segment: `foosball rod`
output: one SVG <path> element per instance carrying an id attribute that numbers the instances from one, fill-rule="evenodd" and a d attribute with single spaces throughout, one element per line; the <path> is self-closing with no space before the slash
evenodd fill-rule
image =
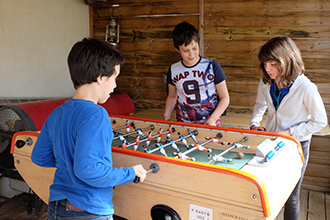
<path id="1" fill-rule="evenodd" d="M 211 149 L 203 147 L 203 145 L 204 145 L 211 142 L 213 140 L 210 140 L 212 139 L 208 140 L 200 144 L 191 144 L 192 148 L 182 153 L 184 155 L 185 155 L 198 149 L 198 150 L 210 152 L 212 151 Z"/>
<path id="2" fill-rule="evenodd" d="M 161 137 L 165 134 L 167 134 L 167 137 L 170 137 L 170 134 L 173 132 L 175 132 L 175 129 L 171 127 L 173 126 L 171 125 L 170 125 L 167 131 L 163 132 L 161 131 L 164 129 L 160 128 L 158 133 L 154 136 L 151 138 L 153 138 L 157 137 L 157 141 L 155 142 L 159 143 L 161 139 Z"/>
<path id="3" fill-rule="evenodd" d="M 131 126 L 134 126 L 134 123 L 133 122 L 129 123 L 128 122 L 130 121 L 126 120 L 126 125 L 119 127 L 114 128 L 113 131 L 114 131 L 126 128 L 127 133 L 128 133 Z"/>
<path id="4" fill-rule="evenodd" d="M 121 137 L 125 137 L 130 135 L 138 133 L 139 135 L 146 137 L 143 135 L 141 135 L 142 131 L 149 129 L 153 130 L 154 129 L 154 125 L 151 125 L 147 127 L 142 129 L 138 129 L 134 128 L 135 130 L 136 131 L 125 134 L 117 134 L 116 138 L 115 136 L 114 139 L 114 140 L 119 138 L 123 141 L 121 138 Z"/>
<path id="5" fill-rule="evenodd" d="M 157 147 L 151 150 L 148 149 L 148 148 L 144 150 L 148 153 L 152 153 L 156 151 L 160 150 L 163 155 L 167 156 L 166 152 L 162 151 L 162 149 L 168 146 L 173 144 L 173 142 L 171 143 L 167 143 L 163 145 L 159 143 L 156 144 Z"/>
<path id="6" fill-rule="evenodd" d="M 146 150 L 147 153 L 152 153 L 158 150 L 160 150 L 167 146 L 172 145 L 174 149 L 178 150 L 177 146 L 176 148 L 175 146 L 176 146 L 175 142 L 179 141 L 182 140 L 180 141 L 186 140 L 184 139 L 193 135 L 196 135 L 188 129 L 189 134 L 185 136 L 182 136 L 178 131 L 179 137 L 179 138 L 175 140 L 169 140 L 169 143 L 163 144 L 165 145 L 158 144 L 156 144 L 160 146 L 151 150 L 147 149 Z M 197 131 L 194 131 L 194 132 L 198 134 Z"/>
<path id="7" fill-rule="evenodd" d="M 198 135 L 198 131 L 196 130 L 195 129 L 192 133 L 189 128 L 187 130 L 189 134 L 185 136 L 183 136 L 179 133 L 181 132 L 178 132 L 179 138 L 184 144 L 187 148 L 188 149 L 190 148 L 186 140 L 184 140 L 188 137 L 191 137 L 197 144 L 198 142 L 196 138 L 195 139 L 195 134 L 196 136 Z"/>
<path id="8" fill-rule="evenodd" d="M 195 144 L 191 144 L 192 148 L 182 153 L 181 152 L 177 153 L 178 152 L 173 152 L 173 155 L 178 158 L 186 160 L 196 161 L 197 160 L 193 157 L 188 157 L 187 154 L 194 151 L 198 149 L 199 150 L 209 152 L 209 153 L 213 151 L 212 150 L 204 147 L 202 146 L 204 145 L 211 142 L 213 140 L 211 139 L 207 140 L 208 141 L 201 143 L 203 144 L 198 144 L 200 143 L 193 145 Z"/>
<path id="9" fill-rule="evenodd" d="M 244 148 L 249 149 L 250 148 L 249 146 L 245 146 L 241 144 L 240 144 L 243 140 L 244 142 L 247 141 L 247 137 L 244 136 L 242 140 L 239 142 L 235 142 L 230 146 L 232 147 L 230 147 L 221 153 L 217 155 L 214 156 L 217 158 L 221 158 L 222 156 L 223 155 L 230 151 L 231 150 L 235 148 L 241 148 L 241 145 L 243 149 Z M 224 159 L 228 162 L 230 162 L 233 160 L 229 159 L 223 158 Z M 213 161 L 215 160 L 211 159 L 208 163 L 212 162 Z"/>
<path id="10" fill-rule="evenodd" d="M 139 144 L 145 142 L 145 141 L 149 141 L 154 138 L 158 137 L 160 135 L 159 133 L 153 136 L 151 136 L 151 130 L 146 138 L 139 141 Z M 167 131 L 166 131 L 161 134 L 169 134 L 176 131 L 175 130 L 175 129 L 170 127 Z M 129 147 L 137 144 L 137 141 L 134 141 L 134 142 L 127 145 L 126 147 Z M 147 148 L 149 144 L 147 144 L 146 148 Z M 137 137 L 138 139 L 138 136 Z"/>
<path id="11" fill-rule="evenodd" d="M 232 146 L 221 153 L 217 155 L 211 156 L 210 154 L 209 157 L 210 158 L 212 159 L 207 163 L 210 163 L 214 161 L 218 161 L 231 162 L 232 160 L 233 159 L 228 159 L 221 156 L 227 153 L 227 152 L 236 147 L 235 143 L 233 144 L 232 145 Z"/>

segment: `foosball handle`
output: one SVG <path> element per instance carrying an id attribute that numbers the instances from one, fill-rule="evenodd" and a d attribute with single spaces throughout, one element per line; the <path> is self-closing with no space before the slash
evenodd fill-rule
<path id="1" fill-rule="evenodd" d="M 153 173 L 157 173 L 159 171 L 159 167 L 158 164 L 154 163 L 153 162 L 150 166 L 150 167 L 149 171 L 148 169 L 146 173 L 150 172 L 151 170 L 152 172 Z M 140 177 L 136 176 L 133 182 L 135 183 L 139 183 L 140 181 Z"/>
<path id="2" fill-rule="evenodd" d="M 15 142 L 15 146 L 18 148 L 21 148 L 25 146 L 26 143 L 29 147 L 30 146 L 33 144 L 33 141 L 30 137 L 25 140 L 27 141 L 22 140 L 18 140 Z"/>
<path id="3" fill-rule="evenodd" d="M 136 176 L 135 177 L 135 178 L 133 182 L 135 183 L 139 183 L 140 181 L 140 177 Z"/>

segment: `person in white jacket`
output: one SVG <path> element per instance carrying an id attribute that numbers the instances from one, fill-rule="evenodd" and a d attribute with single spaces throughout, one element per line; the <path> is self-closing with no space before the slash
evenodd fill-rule
<path id="1" fill-rule="evenodd" d="M 304 75 L 305 69 L 300 51 L 292 39 L 285 37 L 277 37 L 273 38 L 263 45 L 259 53 L 258 57 L 262 74 L 262 78 L 259 83 L 256 101 L 253 112 L 252 118 L 250 121 L 250 128 L 254 130 L 276 132 L 292 136 L 299 140 L 301 144 L 304 156 L 305 162 L 302 168 L 301 178 L 300 179 L 285 205 L 284 220 L 297 220 L 299 213 L 299 197 L 301 184 L 308 161 L 310 144 L 312 134 L 317 132 L 326 126 L 328 122 L 324 105 L 316 85 L 313 83 Z M 262 127 L 260 123 L 267 109 L 267 119 Z"/>

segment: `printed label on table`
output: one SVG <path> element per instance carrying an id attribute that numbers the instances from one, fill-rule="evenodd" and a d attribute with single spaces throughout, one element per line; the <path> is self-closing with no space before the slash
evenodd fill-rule
<path id="1" fill-rule="evenodd" d="M 192 204 L 190 204 L 189 220 L 212 220 L 213 218 L 213 210 L 208 208 L 203 207 Z"/>

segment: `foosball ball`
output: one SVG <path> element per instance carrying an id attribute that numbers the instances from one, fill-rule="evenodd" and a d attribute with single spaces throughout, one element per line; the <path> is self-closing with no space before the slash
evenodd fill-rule
<path id="1" fill-rule="evenodd" d="M 144 182 L 140 184 L 138 178 L 128 185 L 119 185 L 114 188 L 113 199 L 115 215 L 131 220 L 203 220 L 242 219 L 246 220 L 275 219 L 301 176 L 301 168 L 304 161 L 300 144 L 295 138 L 275 133 L 255 131 L 243 129 L 217 127 L 126 116 L 110 116 L 115 137 L 112 144 L 113 160 L 114 167 L 128 167 L 141 163 L 148 173 Z M 13 154 L 16 168 L 27 183 L 44 202 L 48 203 L 49 190 L 55 170 L 54 168 L 42 168 L 32 163 L 30 157 L 34 145 L 38 137 L 38 132 L 25 132 L 16 132 L 13 138 L 11 150 Z"/>

